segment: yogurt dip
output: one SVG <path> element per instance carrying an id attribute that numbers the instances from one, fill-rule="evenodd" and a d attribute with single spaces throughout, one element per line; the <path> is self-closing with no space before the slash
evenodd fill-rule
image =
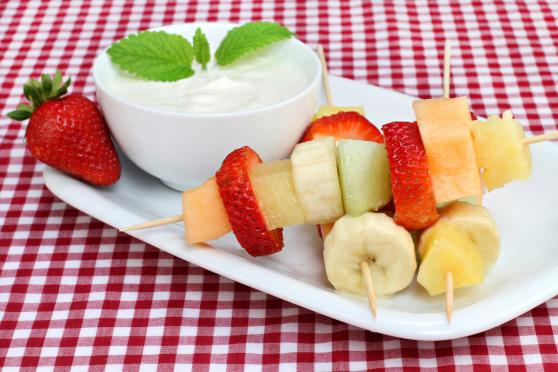
<path id="1" fill-rule="evenodd" d="M 195 62 L 192 66 L 197 72 L 191 77 L 174 82 L 159 82 L 144 80 L 123 71 L 110 62 L 102 64 L 103 68 L 99 72 L 100 80 L 107 90 L 127 101 L 143 106 L 167 111 L 200 114 L 213 114 L 243 112 L 265 107 L 288 99 L 303 91 L 310 83 L 311 74 L 306 71 L 304 59 L 290 43 L 282 42 L 242 58 L 227 66 L 216 66 L 213 56 L 206 70 L 202 70 Z M 105 58 L 109 58 L 105 53 Z"/>

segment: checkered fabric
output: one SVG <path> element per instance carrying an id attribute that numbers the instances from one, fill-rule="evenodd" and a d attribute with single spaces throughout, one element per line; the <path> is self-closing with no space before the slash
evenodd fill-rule
<path id="1" fill-rule="evenodd" d="M 49 369 L 72 366 L 77 368 L 144 369 L 255 370 L 266 369 L 365 370 L 375 368 L 398 369 L 402 367 L 464 369 L 479 367 L 558 370 L 558 301 L 557 297 L 501 327 L 471 337 L 445 342 L 414 342 L 371 333 L 317 314 L 236 283 L 171 256 L 117 231 L 66 205 L 51 194 L 43 185 L 42 166 L 24 149 L 24 125 L 6 118 L 5 113 L 22 100 L 22 86 L 28 77 L 60 69 L 74 78 L 73 90 L 95 98 L 91 70 L 94 57 L 103 48 L 126 34 L 164 24 L 199 21 L 230 21 L 273 20 L 285 24 L 307 43 L 325 45 L 331 73 L 423 97 L 441 96 L 441 62 L 445 38 L 459 41 L 454 46 L 452 95 L 469 95 L 474 111 L 481 116 L 510 108 L 535 133 L 558 128 L 558 3 L 554 1 L 415 1 L 328 1 L 229 1 L 207 0 L 173 2 L 43 1 L 1 1 L 0 6 L 0 269 L 0 363 L 6 370 L 24 367 Z"/>

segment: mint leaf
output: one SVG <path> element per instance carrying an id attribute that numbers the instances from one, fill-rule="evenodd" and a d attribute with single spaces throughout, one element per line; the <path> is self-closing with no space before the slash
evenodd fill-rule
<path id="1" fill-rule="evenodd" d="M 195 73 L 191 66 L 194 58 L 193 48 L 189 41 L 180 35 L 170 34 L 163 31 L 145 31 L 137 34 L 133 34 L 113 44 L 108 50 L 111 61 L 122 69 L 142 78 L 149 80 L 168 82 L 175 81 L 192 76 Z"/>
<path id="2" fill-rule="evenodd" d="M 287 39 L 295 35 L 284 27 L 276 23 L 268 22 L 253 22 L 231 29 L 220 44 L 215 54 L 216 62 L 220 65 L 226 65 L 231 63 L 243 56 L 256 50 L 276 42 Z"/>
<path id="3" fill-rule="evenodd" d="M 211 57 L 210 52 L 210 47 L 206 35 L 202 32 L 201 28 L 197 28 L 194 35 L 193 40 L 193 46 L 195 59 L 197 63 L 201 64 L 203 69 L 205 70 L 208 63 Z"/>

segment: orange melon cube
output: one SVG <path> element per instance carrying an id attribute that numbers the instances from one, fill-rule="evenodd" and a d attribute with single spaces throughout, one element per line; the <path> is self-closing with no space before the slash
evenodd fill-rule
<path id="1" fill-rule="evenodd" d="M 221 199 L 215 177 L 211 177 L 202 185 L 196 188 L 183 192 L 182 196 L 183 214 L 186 241 L 190 244 L 205 242 L 216 239 L 226 234 L 232 230 L 225 208 Z"/>
<path id="2" fill-rule="evenodd" d="M 466 96 L 457 98 L 439 98 L 413 101 L 413 108 L 415 112 L 422 140 L 426 151 L 435 197 L 437 204 L 453 201 L 463 197 L 476 196 L 482 191 L 480 176 L 473 144 L 470 126 L 471 122 L 471 116 Z"/>

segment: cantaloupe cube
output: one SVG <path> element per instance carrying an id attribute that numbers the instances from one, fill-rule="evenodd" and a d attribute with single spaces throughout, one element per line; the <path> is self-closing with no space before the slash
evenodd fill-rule
<path id="1" fill-rule="evenodd" d="M 205 242 L 216 239 L 228 233 L 232 230 L 225 208 L 221 199 L 215 177 L 212 177 L 202 185 L 194 189 L 185 191 L 182 195 L 183 213 L 186 241 L 191 244 Z"/>
<path id="2" fill-rule="evenodd" d="M 452 99 L 440 98 L 414 101 L 413 105 L 422 140 L 426 151 L 436 202 L 441 203 L 456 200 L 460 198 L 478 195 L 482 191 L 479 171 L 472 141 L 470 125 L 472 120 L 466 96 Z"/>
<path id="3" fill-rule="evenodd" d="M 472 122 L 473 140 L 479 168 L 483 168 L 482 179 L 489 191 L 503 186 L 515 180 L 525 180 L 530 177 L 532 170 L 531 156 L 529 146 L 524 144 L 525 135 L 522 127 L 519 122 L 513 119 L 512 113 L 508 111 L 504 113 L 502 118 L 495 116 L 490 116 L 486 122 L 480 121 L 476 121 Z"/>

